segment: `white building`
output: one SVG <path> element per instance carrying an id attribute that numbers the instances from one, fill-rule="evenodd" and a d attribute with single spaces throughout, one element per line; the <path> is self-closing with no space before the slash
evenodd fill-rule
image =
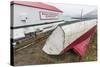
<path id="1" fill-rule="evenodd" d="M 64 23 L 60 21 L 64 20 L 60 17 L 60 14 L 62 14 L 62 11 L 55 7 L 50 5 L 39 2 L 35 2 L 19 1 L 12 1 L 11 4 L 11 12 L 12 16 L 10 17 L 12 17 L 11 28 L 12 34 L 13 34 L 11 38 L 13 39 L 17 39 L 25 37 L 25 34 L 36 31 L 37 29 L 42 30 L 43 30 L 43 28 L 57 24 L 62 23 Z"/>

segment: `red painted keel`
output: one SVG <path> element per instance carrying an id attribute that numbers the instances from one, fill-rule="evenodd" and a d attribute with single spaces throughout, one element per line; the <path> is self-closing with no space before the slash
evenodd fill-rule
<path id="1" fill-rule="evenodd" d="M 74 52 L 81 56 L 84 56 L 86 52 L 87 47 L 89 44 L 91 36 L 89 37 L 85 40 L 73 47 L 71 48 L 75 51 Z"/>
<path id="2" fill-rule="evenodd" d="M 92 36 L 94 35 L 92 34 L 96 32 L 96 26 L 95 26 L 92 28 L 87 32 L 80 37 L 72 43 L 61 52 L 62 53 L 60 54 L 65 53 L 69 50 L 71 49 L 77 54 L 80 56 L 84 56 L 86 52 L 87 47 L 90 41 Z"/>

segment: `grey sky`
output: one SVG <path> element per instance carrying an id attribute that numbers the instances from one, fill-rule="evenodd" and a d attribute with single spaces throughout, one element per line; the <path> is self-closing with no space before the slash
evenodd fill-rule
<path id="1" fill-rule="evenodd" d="M 84 15 L 92 11 L 97 10 L 97 7 L 95 6 L 90 5 L 92 6 L 89 5 L 78 5 L 74 4 L 76 5 L 72 4 L 59 4 L 61 3 L 57 4 L 53 3 L 47 3 L 54 6 L 55 6 L 60 9 L 65 13 L 63 13 L 65 16 L 69 16 L 73 17 L 71 16 L 75 17 L 76 15 L 76 17 L 81 15 L 81 10 L 83 9 L 82 15 Z"/>

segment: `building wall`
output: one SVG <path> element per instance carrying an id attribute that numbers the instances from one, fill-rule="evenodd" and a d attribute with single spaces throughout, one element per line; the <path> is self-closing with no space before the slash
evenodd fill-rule
<path id="1" fill-rule="evenodd" d="M 46 23 L 50 23 L 51 21 L 51 23 L 55 21 L 61 21 L 62 19 L 60 16 L 61 13 L 53 11 L 42 9 L 30 7 L 19 5 L 15 5 L 15 4 L 12 6 L 13 10 L 13 21 L 11 25 L 11 27 L 15 28 L 16 27 L 20 27 L 16 29 L 12 29 L 12 30 L 11 34 L 14 35 L 10 37 L 13 39 L 17 39 L 25 37 L 25 34 L 27 34 L 31 32 L 34 32 L 38 29 L 42 29 L 49 26 L 53 26 L 55 24 L 64 23 L 62 22 L 51 24 L 42 25 L 36 26 L 22 27 L 20 26 L 23 26 L 32 25 Z M 40 12 L 52 13 L 57 14 L 59 14 L 55 17 L 49 18 L 44 17 L 46 16 L 41 16 Z"/>
<path id="2" fill-rule="evenodd" d="M 60 16 L 61 13 L 53 11 L 42 9 L 30 7 L 19 5 L 14 5 L 14 20 L 12 28 L 13 27 L 21 26 L 30 25 L 36 24 L 47 23 L 55 21 L 58 21 L 62 20 Z M 40 18 L 40 13 L 39 15 L 40 11 L 53 13 L 57 13 L 58 15 L 56 20 L 55 18 L 42 20 Z M 21 20 L 25 20 L 26 19 L 26 22 L 21 21 Z M 25 18 L 27 17 L 27 19 Z"/>

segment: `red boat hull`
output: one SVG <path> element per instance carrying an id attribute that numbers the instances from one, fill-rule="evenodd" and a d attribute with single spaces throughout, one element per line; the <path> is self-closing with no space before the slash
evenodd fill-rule
<path id="1" fill-rule="evenodd" d="M 87 47 L 88 46 L 91 39 L 91 38 L 96 31 L 96 27 L 98 26 L 95 26 L 92 28 L 87 32 L 81 36 L 72 43 L 61 52 L 62 53 L 60 54 L 65 53 L 69 50 L 71 49 L 76 53 L 81 56 L 84 56 L 86 51 Z"/>

